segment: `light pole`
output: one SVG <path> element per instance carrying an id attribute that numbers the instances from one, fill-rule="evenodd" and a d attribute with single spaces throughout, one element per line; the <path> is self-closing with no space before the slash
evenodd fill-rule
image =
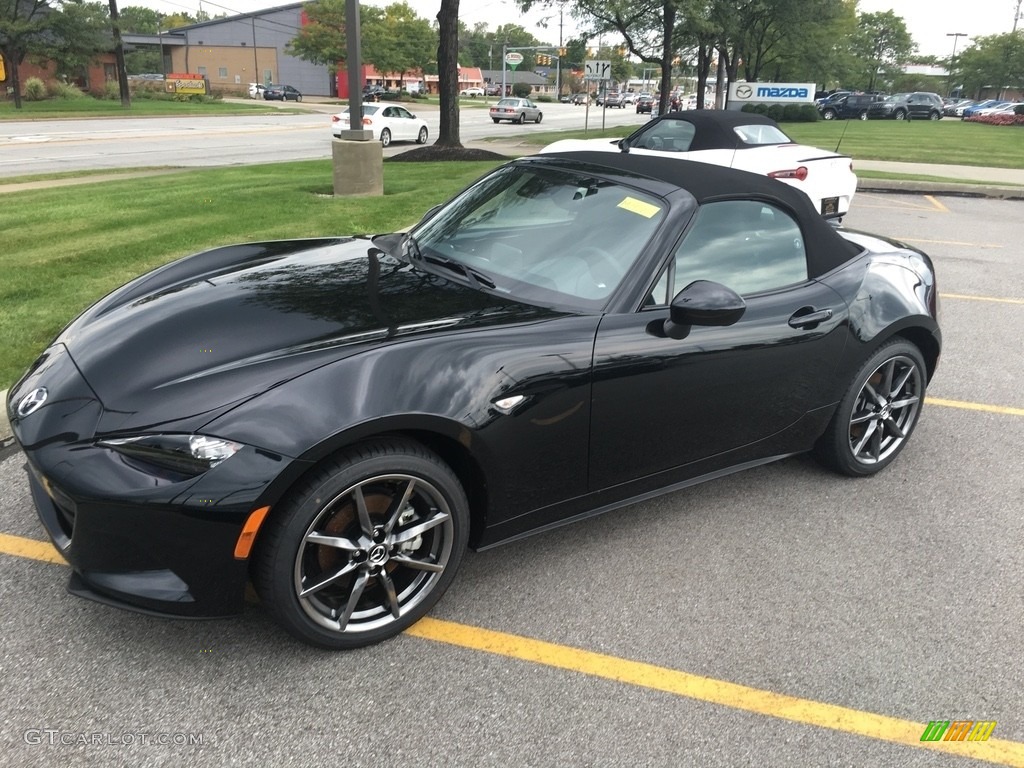
<path id="1" fill-rule="evenodd" d="M 952 96 L 952 90 L 953 69 L 955 60 L 955 56 L 958 40 L 961 37 L 968 37 L 967 33 L 946 33 L 946 36 L 954 38 L 952 53 L 949 66 L 947 89 L 950 96 Z"/>

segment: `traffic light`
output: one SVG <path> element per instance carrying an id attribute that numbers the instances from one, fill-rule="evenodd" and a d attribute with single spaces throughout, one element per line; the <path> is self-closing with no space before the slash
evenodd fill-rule
<path id="1" fill-rule="evenodd" d="M 550 55 L 546 54 L 538 54 L 538 64 L 544 66 L 549 66 L 551 63 L 551 59 Z"/>
<path id="2" fill-rule="evenodd" d="M 564 47 L 560 48 L 559 49 L 559 57 L 565 57 L 567 49 Z"/>

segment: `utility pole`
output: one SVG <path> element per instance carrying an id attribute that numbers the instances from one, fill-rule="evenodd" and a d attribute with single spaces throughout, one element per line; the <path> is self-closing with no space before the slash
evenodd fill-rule
<path id="1" fill-rule="evenodd" d="M 556 97 L 561 97 L 560 75 L 561 61 L 563 45 L 563 7 L 560 3 L 559 10 L 559 47 L 558 56 L 556 60 Z M 1018 0 L 1018 5 L 1019 7 L 1020 0 Z"/>
<path id="2" fill-rule="evenodd" d="M 127 77 L 123 42 L 121 36 L 119 22 L 119 14 L 116 0 L 109 0 L 109 5 L 116 60 L 117 74 L 121 104 L 124 109 L 131 108 L 129 87 Z"/>

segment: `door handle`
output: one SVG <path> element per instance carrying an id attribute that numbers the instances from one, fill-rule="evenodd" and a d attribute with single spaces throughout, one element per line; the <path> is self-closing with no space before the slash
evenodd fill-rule
<path id="1" fill-rule="evenodd" d="M 832 309 L 828 309 L 816 310 L 812 307 L 803 307 L 793 314 L 789 319 L 788 323 L 791 327 L 807 329 L 817 325 L 831 318 L 833 313 Z"/>

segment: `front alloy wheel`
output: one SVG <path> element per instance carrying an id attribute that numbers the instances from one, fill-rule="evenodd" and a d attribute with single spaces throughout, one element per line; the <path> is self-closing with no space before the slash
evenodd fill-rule
<path id="1" fill-rule="evenodd" d="M 829 426 L 815 450 L 817 457 L 835 470 L 850 476 L 863 476 L 876 473 L 893 461 L 906 445 L 917 423 L 925 393 L 926 381 L 925 364 L 918 348 L 907 341 L 896 339 L 883 346 L 864 363 L 837 409 Z"/>
<path id="2" fill-rule="evenodd" d="M 315 474 L 271 522 L 257 553 L 255 580 L 262 599 L 287 630 L 305 642 L 332 649 L 356 648 L 395 636 L 425 615 L 449 586 L 461 560 L 468 538 L 468 504 L 457 478 L 442 460 L 417 444 L 394 440 L 382 440 L 350 450 Z"/>

